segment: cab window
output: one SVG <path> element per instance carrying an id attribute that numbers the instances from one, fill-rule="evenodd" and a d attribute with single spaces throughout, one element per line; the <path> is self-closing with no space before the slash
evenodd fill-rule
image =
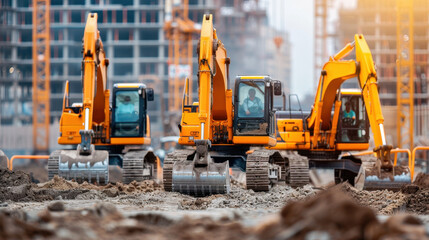
<path id="1" fill-rule="evenodd" d="M 340 119 L 341 128 L 340 132 L 341 142 L 366 142 L 368 137 L 368 133 L 367 118 L 366 110 L 362 98 L 359 96 L 351 96 L 343 95 L 341 99 L 342 104 L 341 108 Z"/>
<path id="2" fill-rule="evenodd" d="M 239 97 L 239 110 L 238 112 L 239 118 L 259 118 L 264 117 L 264 109 L 265 93 L 265 89 L 264 82 L 243 82 L 239 84 L 238 99 Z"/>
<path id="3" fill-rule="evenodd" d="M 117 91 L 115 99 L 114 120 L 112 132 L 114 137 L 136 137 L 142 135 L 141 125 L 139 118 L 140 114 L 140 108 L 139 106 L 140 102 L 140 98 L 138 92 L 134 90 L 132 91 L 128 90 L 128 91 L 122 90 L 124 91 Z"/>
<path id="4" fill-rule="evenodd" d="M 139 96 L 137 92 L 135 91 L 118 91 L 116 94 L 116 109 L 115 114 L 116 122 L 138 122 L 139 118 Z"/>

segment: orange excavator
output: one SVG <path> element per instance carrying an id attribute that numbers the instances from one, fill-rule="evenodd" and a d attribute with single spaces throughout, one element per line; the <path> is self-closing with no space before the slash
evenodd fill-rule
<path id="1" fill-rule="evenodd" d="M 400 166 L 395 166 L 391 159 L 392 146 L 387 144 L 383 125 L 384 121 L 377 86 L 377 76 L 371 53 L 363 35 L 355 35 L 355 41 L 349 44 L 325 63 L 321 74 L 313 108 L 310 113 L 305 113 L 301 110 L 292 110 L 289 105 L 289 110 L 276 112 L 278 133 L 276 146 L 269 149 L 293 150 L 305 157 L 298 161 L 287 162 L 286 179 L 293 186 L 300 186 L 309 182 L 308 175 L 308 168 L 321 169 L 335 169 L 335 182 L 347 181 L 353 184 L 360 179 L 364 179 L 364 189 L 399 189 L 405 184 L 411 183 L 410 167 Z M 342 157 L 342 152 L 355 151 L 363 151 L 369 149 L 369 126 L 372 130 L 375 145 L 374 152 L 377 156 L 374 166 L 363 169 L 361 160 L 352 156 Z M 342 82 L 353 78 L 357 78 L 360 88 L 356 89 L 341 89 Z M 343 60 L 355 49 L 356 60 Z M 307 166 L 306 170 L 301 166 Z"/>
<path id="2" fill-rule="evenodd" d="M 76 146 L 76 149 L 54 151 L 50 156 L 48 162 L 48 173 L 50 179 L 57 175 L 64 178 L 106 184 L 109 180 L 109 165 L 119 165 L 123 170 L 123 182 L 128 183 L 134 180 L 139 180 L 156 178 L 159 163 L 153 152 L 144 149 L 145 145 L 150 145 L 150 121 L 147 112 L 148 101 L 152 101 L 154 97 L 153 90 L 140 83 L 124 83 L 113 85 L 112 106 L 109 102 L 110 90 L 106 89 L 108 60 L 106 56 L 97 26 L 97 13 L 89 13 L 83 39 L 82 80 L 83 98 L 81 103 L 70 104 L 69 97 L 69 82 L 66 83 L 60 127 L 60 135 L 58 139 L 58 144 Z"/>
<path id="3" fill-rule="evenodd" d="M 165 190 L 200 196 L 222 193 L 228 193 L 230 189 L 230 178 L 229 173 L 230 167 L 246 171 L 246 182 L 247 188 L 257 191 L 267 191 L 273 183 L 282 180 L 281 174 L 284 169 L 284 160 L 278 151 L 262 149 L 251 149 L 252 146 L 272 146 L 276 145 L 275 132 L 275 115 L 273 109 L 273 95 L 281 95 L 281 85 L 279 81 L 272 80 L 269 76 L 240 76 L 236 77 L 234 93 L 229 87 L 229 66 L 230 60 L 227 56 L 227 52 L 223 44 L 219 39 L 214 28 L 212 15 L 203 15 L 201 34 L 197 50 L 198 56 L 198 102 L 192 102 L 188 99 L 189 83 L 186 79 L 185 86 L 181 122 L 179 126 L 180 132 L 179 145 L 195 146 L 195 149 L 181 149 L 168 154 L 164 161 L 163 173 Z"/>

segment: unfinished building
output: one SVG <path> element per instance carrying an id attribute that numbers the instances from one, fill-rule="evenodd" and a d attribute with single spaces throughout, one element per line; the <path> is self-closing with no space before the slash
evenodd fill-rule
<path id="1" fill-rule="evenodd" d="M 109 89 L 114 83 L 142 81 L 155 88 L 155 103 L 148 106 L 152 124 L 152 136 L 157 137 L 162 136 L 161 94 L 164 100 L 164 110 L 168 112 L 168 44 L 163 27 L 165 20 L 165 0 L 51 0 L 50 13 L 50 53 L 51 57 L 50 96 L 50 118 L 51 124 L 50 149 L 57 148 L 58 127 L 56 123 L 61 115 L 64 88 L 66 80 L 70 80 L 70 102 L 81 102 L 81 58 L 82 36 L 87 14 L 92 11 L 98 14 L 99 27 L 110 63 L 108 73 Z M 12 148 L 32 149 L 31 135 L 32 107 L 32 5 L 32 0 L 0 0 L 0 146 L 7 150 Z M 215 25 L 226 38 L 229 33 L 237 30 L 236 22 L 228 22 L 228 9 L 234 13 L 240 13 L 241 21 L 248 21 L 247 16 L 261 15 L 260 25 L 266 24 L 264 9 L 254 7 L 256 1 L 225 1 L 225 8 L 219 7 L 220 2 L 211 0 L 189 0 L 189 17 L 192 21 L 200 23 L 204 13 L 213 13 L 215 17 Z M 229 55 L 232 60 L 231 68 L 246 66 L 245 70 L 231 70 L 231 77 L 235 74 L 243 74 L 250 69 L 254 71 L 258 66 L 260 74 L 268 73 L 269 67 L 264 72 L 258 62 L 239 62 L 244 54 L 233 50 Z M 224 44 L 231 44 L 228 49 L 244 49 L 240 41 L 232 41 Z M 258 45 L 262 41 L 252 32 L 246 32 Z M 263 55 L 254 56 L 255 59 L 271 57 L 273 49 Z M 288 65 L 283 68 L 288 73 L 290 69 Z M 245 6 L 254 6 L 249 11 Z M 196 48 L 197 39 L 193 43 Z M 21 135 L 15 131 L 22 131 Z M 229 7 L 234 5 L 237 9 Z M 235 24 L 232 29 L 230 24 Z M 162 95 L 159 89 L 163 89 Z"/>

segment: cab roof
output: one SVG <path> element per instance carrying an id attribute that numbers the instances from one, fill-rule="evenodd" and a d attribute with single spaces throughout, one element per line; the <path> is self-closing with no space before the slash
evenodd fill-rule
<path id="1" fill-rule="evenodd" d="M 142 89 L 146 89 L 146 85 L 142 83 L 116 83 L 118 84 L 114 84 L 114 88 L 131 88 Z"/>

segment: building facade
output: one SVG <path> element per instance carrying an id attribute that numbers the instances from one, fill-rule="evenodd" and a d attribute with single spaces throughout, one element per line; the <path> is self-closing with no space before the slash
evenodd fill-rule
<path id="1" fill-rule="evenodd" d="M 55 122 L 61 116 L 63 93 L 66 80 L 70 81 L 71 102 L 77 102 L 81 101 L 82 86 L 81 81 L 82 39 L 87 16 L 89 12 L 98 14 L 98 25 L 105 50 L 110 61 L 108 72 L 108 85 L 110 89 L 114 83 L 143 81 L 155 89 L 157 95 L 155 103 L 149 105 L 150 115 L 152 119 L 152 129 L 160 129 L 159 98 L 159 84 L 165 85 L 163 89 L 167 91 L 168 79 L 167 75 L 168 43 L 164 36 L 164 0 L 51 0 L 50 13 L 50 31 L 51 73 L 50 82 L 51 94 L 50 98 L 51 122 Z M 5 125 L 16 123 L 31 123 L 32 107 L 32 4 L 31 0 L 0 0 L 0 79 L 1 123 Z M 212 12 L 214 8 L 213 1 L 203 0 L 190 0 L 190 18 L 196 22 L 200 22 L 204 13 Z M 157 76 L 160 82 L 143 76 L 148 75 Z M 163 98 L 169 98 L 166 91 Z"/>
<path id="2" fill-rule="evenodd" d="M 148 105 L 151 118 L 152 136 L 157 137 L 162 136 L 162 126 L 161 101 L 164 105 L 164 110 L 168 112 L 168 41 L 165 36 L 164 28 L 166 0 L 51 0 L 50 11 L 50 52 L 51 56 L 50 91 L 50 120 L 53 125 L 50 136 L 51 149 L 55 149 L 52 143 L 56 142 L 58 121 L 61 115 L 65 82 L 70 80 L 70 102 L 80 102 L 82 97 L 81 69 L 82 53 L 82 38 L 88 13 L 98 13 L 98 26 L 107 56 L 110 61 L 108 72 L 108 86 L 111 90 L 114 83 L 135 82 L 143 82 L 155 89 L 155 101 Z M 31 125 L 32 115 L 32 0 L 0 0 L 0 132 L 12 132 L 4 128 L 9 126 L 15 129 L 20 125 Z M 245 62 L 241 61 L 245 55 L 249 55 L 261 41 L 262 32 L 255 35 L 254 24 L 266 25 L 266 15 L 263 9 L 248 8 L 256 3 L 251 0 L 230 1 L 200 0 L 189 0 L 189 18 L 200 24 L 204 13 L 214 13 L 215 26 L 219 31 L 232 59 L 231 68 L 238 68 L 231 71 L 232 82 L 235 74 L 254 74 L 256 68 L 259 74 L 267 74 L 275 68 L 261 67 L 260 63 L 274 53 L 263 52 L 244 58 Z M 247 25 L 246 46 L 232 35 L 239 27 L 238 22 L 228 20 L 229 14 L 220 5 L 240 8 L 241 24 L 251 20 L 252 25 Z M 0 147 L 12 139 L 10 136 L 0 136 Z M 196 75 L 197 63 L 194 57 L 193 78 L 195 87 L 197 79 Z M 26 129 L 22 134 L 30 139 L 29 133 Z M 198 41 L 194 40 L 195 49 Z M 24 149 L 32 146 L 23 146 Z"/>

